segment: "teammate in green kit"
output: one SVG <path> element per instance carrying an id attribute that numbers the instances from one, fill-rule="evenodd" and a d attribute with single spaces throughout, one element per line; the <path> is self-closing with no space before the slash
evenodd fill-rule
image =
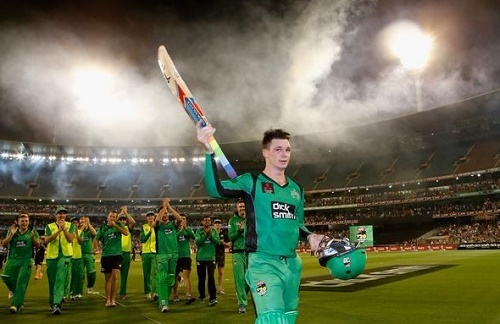
<path id="1" fill-rule="evenodd" d="M 9 255 L 3 273 L 1 276 L 2 280 L 12 294 L 11 304 L 9 310 L 13 315 L 22 309 L 28 284 L 30 279 L 33 265 L 33 255 L 34 247 L 40 244 L 39 236 L 37 232 L 29 226 L 29 216 L 25 213 L 19 214 L 15 223 L 8 230 L 7 235 L 1 243 L 3 247 L 8 247 Z"/>
<path id="2" fill-rule="evenodd" d="M 157 266 L 156 261 L 156 235 L 154 230 L 155 214 L 152 210 L 146 213 L 147 223 L 141 226 L 140 235 L 142 254 L 141 253 L 142 260 L 143 278 L 144 292 L 148 300 L 157 298 L 156 289 L 156 270 Z"/>
<path id="3" fill-rule="evenodd" d="M 237 204 L 237 210 L 232 218 L 231 217 L 228 223 L 228 235 L 229 239 L 232 243 L 232 248 L 233 274 L 238 302 L 239 308 L 238 310 L 240 314 L 246 313 L 246 309 L 248 301 L 247 296 L 249 288 L 245 280 L 245 275 L 247 267 L 246 257 L 245 253 L 246 247 L 244 234 L 246 221 L 246 217 L 245 204 L 243 200 L 239 200 Z"/>
<path id="4" fill-rule="evenodd" d="M 49 223 L 45 228 L 45 241 L 47 245 L 46 256 L 47 274 L 49 285 L 49 298 L 50 310 L 53 315 L 58 315 L 62 313 L 61 304 L 65 295 L 65 291 L 71 259 L 73 252 L 73 248 L 72 244 L 74 237 L 75 228 L 73 224 L 65 220 L 68 212 L 65 207 L 60 206 L 55 211 L 55 222 Z"/>
<path id="5" fill-rule="evenodd" d="M 205 289 L 205 282 L 206 280 L 209 294 L 209 306 L 214 306 L 218 303 L 216 297 L 216 289 L 214 272 L 215 272 L 215 246 L 220 243 L 219 235 L 216 230 L 212 227 L 211 218 L 210 216 L 204 216 L 202 222 L 202 227 L 195 232 L 195 241 L 198 248 L 196 256 L 198 280 L 198 287 L 200 302 L 204 302 L 206 296 Z"/>
<path id="6" fill-rule="evenodd" d="M 105 276 L 106 307 L 116 307 L 116 296 L 118 289 L 118 281 L 122 260 L 122 235 L 129 236 L 129 232 L 126 226 L 118 222 L 117 221 L 117 211 L 114 210 L 109 212 L 106 224 L 101 226 L 97 232 L 96 239 L 102 242 L 101 271 Z"/>
<path id="7" fill-rule="evenodd" d="M 82 249 L 81 245 L 82 243 L 82 239 L 80 235 L 81 231 L 80 226 L 80 221 L 77 217 L 73 217 L 71 221 L 75 227 L 75 237 L 73 241 L 73 255 L 71 261 L 70 290 L 69 288 L 71 300 L 81 299 L 83 295 L 83 285 L 84 279 L 83 266 Z"/>
<path id="8" fill-rule="evenodd" d="M 170 206 L 170 198 L 164 198 L 161 208 L 155 219 L 155 227 L 157 250 L 156 248 L 157 254 L 156 258 L 157 262 L 157 284 L 159 307 L 162 313 L 170 311 L 169 304 L 170 295 L 176 279 L 176 267 L 178 256 L 177 227 L 176 221 L 180 221 L 181 219 L 180 215 Z M 169 220 L 169 211 L 174 216 L 175 220 Z"/>
<path id="9" fill-rule="evenodd" d="M 97 231 L 91 223 L 89 217 L 80 217 L 80 230 L 79 234 L 81 239 L 81 246 L 82 252 L 83 268 L 87 278 L 87 294 L 96 294 L 97 292 L 93 290 L 96 279 L 95 259 L 94 254 L 94 246 L 95 242 L 94 239 L 97 234 Z"/>
<path id="10" fill-rule="evenodd" d="M 265 169 L 257 174 L 246 173 L 230 180 L 223 181 L 219 179 L 213 152 L 209 144 L 209 140 L 216 130 L 210 125 L 202 126 L 201 121 L 197 126 L 197 138 L 206 150 L 205 183 L 209 196 L 220 198 L 243 197 L 246 209 L 245 241 L 248 254 L 248 268 L 245 276 L 255 304 L 257 316 L 255 323 L 295 323 L 298 315 L 299 289 L 302 266 L 302 261 L 295 251 L 299 239 L 308 240 L 312 250 L 316 252 L 324 236 L 311 233 L 304 225 L 304 190 L 299 184 L 284 174 L 291 157 L 290 134 L 280 129 L 272 129 L 265 132 L 262 142 L 262 154 L 265 160 Z"/>
<path id="11" fill-rule="evenodd" d="M 127 289 L 128 274 L 129 274 L 131 259 L 132 248 L 132 234 L 127 236 L 122 236 L 122 255 L 123 259 L 120 274 L 120 288 L 119 293 L 121 300 L 126 299 Z M 129 214 L 127 210 L 127 206 L 121 206 L 120 212 L 118 216 L 118 220 L 128 228 L 129 233 L 132 233 L 132 230 L 136 223 L 133 217 Z"/>
<path id="12" fill-rule="evenodd" d="M 197 300 L 191 295 L 191 283 L 190 276 L 192 263 L 191 256 L 191 242 L 195 240 L 195 235 L 193 229 L 187 225 L 187 220 L 186 215 L 181 213 L 181 220 L 178 224 L 177 238 L 179 251 L 176 269 L 176 278 L 181 275 L 183 280 L 186 299 L 185 303 L 189 305 Z M 173 297 L 174 302 L 178 302 L 179 300 L 178 294 L 179 280 L 175 280 L 173 291 L 174 296 Z"/>

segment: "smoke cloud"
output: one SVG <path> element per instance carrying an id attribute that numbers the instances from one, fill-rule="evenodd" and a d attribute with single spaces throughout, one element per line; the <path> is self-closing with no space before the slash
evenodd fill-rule
<path id="1" fill-rule="evenodd" d="M 141 8 L 139 3 L 81 4 L 77 11 L 68 4 L 59 3 L 54 6 L 21 6 L 10 19 L 0 22 L 0 76 L 2 127 L 1 135 L 5 139 L 80 145 L 125 146 L 130 147 L 195 145 L 193 125 L 165 84 L 155 60 L 158 45 L 165 44 L 179 71 L 209 119 L 217 128 L 217 139 L 222 143 L 255 140 L 269 127 L 284 127 L 293 134 L 329 131 L 415 112 L 416 97 L 413 76 L 402 69 L 398 62 L 385 56 L 378 41 L 378 33 L 388 24 L 399 19 L 412 19 L 434 35 L 437 48 L 428 69 L 421 74 L 423 109 L 430 109 L 497 88 L 499 75 L 498 43 L 480 42 L 464 31 L 474 28 L 486 38 L 494 34 L 499 21 L 487 6 L 474 6 L 475 1 L 464 1 L 462 6 L 455 6 L 455 1 L 380 1 L 317 0 L 313 1 L 284 1 L 274 5 L 264 1 L 234 2 L 216 1 L 213 8 L 187 1 L 183 6 L 155 2 Z M 91 100 L 83 100 L 75 90 L 75 71 L 91 66 L 107 71 L 115 78 L 103 97 L 89 95 Z M 459 42 L 460 31 L 465 38 Z"/>

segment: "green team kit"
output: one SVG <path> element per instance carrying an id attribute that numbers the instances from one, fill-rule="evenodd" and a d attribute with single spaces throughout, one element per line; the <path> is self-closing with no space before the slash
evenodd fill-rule
<path id="1" fill-rule="evenodd" d="M 102 256 L 114 256 L 122 254 L 122 234 L 116 228 L 106 225 L 102 225 L 99 229 L 96 236 L 96 239 L 102 241 L 103 245 Z M 119 223 L 115 223 L 122 228 L 126 228 L 124 224 Z"/>
<path id="2" fill-rule="evenodd" d="M 88 229 L 81 232 L 80 236 L 82 240 L 81 248 L 82 252 L 83 266 L 87 276 L 87 288 L 93 288 L 96 280 L 95 259 L 93 252 L 93 241 L 94 237 Z"/>
<path id="3" fill-rule="evenodd" d="M 33 251 L 34 246 L 32 236 L 31 238 L 32 232 L 29 228 L 25 233 L 16 232 L 9 243 L 9 252 L 7 262 L 4 270 L 1 276 L 2 280 L 12 294 L 11 306 L 14 306 L 18 311 L 23 305 L 26 291 L 31 275 L 33 263 Z M 38 233 L 34 230 L 34 238 L 38 240 L 39 236 Z M 7 235 L 7 237 L 11 236 L 11 231 L 9 228 Z"/>
<path id="4" fill-rule="evenodd" d="M 205 168 L 205 183 L 210 196 L 221 198 L 233 198 L 244 197 L 246 208 L 246 231 L 245 236 L 248 255 L 248 270 L 246 274 L 246 279 L 251 291 L 256 307 L 258 317 L 256 323 L 279 322 L 279 321 L 294 322 L 298 314 L 299 286 L 302 267 L 302 263 L 296 252 L 296 248 L 299 238 L 305 240 L 311 232 L 304 226 L 304 192 L 302 187 L 288 176 L 287 183 L 281 186 L 262 173 L 256 174 L 247 173 L 230 180 L 219 181 L 214 155 L 207 154 Z M 282 288 L 282 282 L 287 283 Z"/>
<path id="5" fill-rule="evenodd" d="M 177 232 L 178 244 L 178 249 L 179 253 L 178 254 L 179 258 L 190 258 L 191 254 L 190 248 L 190 239 L 194 239 L 195 237 L 194 231 L 193 231 L 191 227 L 186 227 L 186 228 Z"/>
<path id="6" fill-rule="evenodd" d="M 236 214 L 228 221 L 228 237 L 232 244 L 233 277 L 234 277 L 236 289 L 236 293 L 241 313 L 246 312 L 248 287 L 245 281 L 245 274 L 247 266 L 246 258 L 245 254 L 246 248 L 244 232 L 244 227 L 246 223 L 246 219 Z"/>
<path id="7" fill-rule="evenodd" d="M 171 292 L 175 281 L 176 267 L 178 256 L 177 225 L 176 227 L 175 221 L 169 221 L 167 222 L 161 222 L 155 227 L 156 239 L 156 248 L 157 254 L 156 258 L 157 264 L 157 280 L 158 300 L 160 308 L 168 307 Z"/>

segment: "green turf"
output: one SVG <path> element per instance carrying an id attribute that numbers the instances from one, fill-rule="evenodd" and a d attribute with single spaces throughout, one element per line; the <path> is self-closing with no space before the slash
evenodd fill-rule
<path id="1" fill-rule="evenodd" d="M 396 265 L 448 265 L 440 270 L 375 285 L 351 292 L 331 291 L 327 292 L 309 291 L 301 291 L 299 323 L 371 323 L 413 323 L 417 324 L 434 323 L 500 323 L 500 296 L 498 286 L 500 271 L 500 251 L 431 251 L 427 252 L 398 252 L 370 253 L 366 273 L 373 269 Z M 145 300 L 142 290 L 141 262 L 133 262 L 129 279 L 129 297 L 116 308 L 105 308 L 103 295 L 84 295 L 83 300 L 73 301 L 63 305 L 63 314 L 59 316 L 50 315 L 48 308 L 47 280 L 45 276 L 41 281 L 32 280 L 29 285 L 24 309 L 19 314 L 11 315 L 8 311 L 9 303 L 5 286 L 0 285 L 0 321 L 11 323 L 40 323 L 48 321 L 52 323 L 167 323 L 253 323 L 254 319 L 253 307 L 249 306 L 247 314 L 239 315 L 232 280 L 230 256 L 226 260 L 226 278 L 225 283 L 226 295 L 219 297 L 219 304 L 213 308 L 206 305 L 197 303 L 188 306 L 181 303 L 172 304 L 171 312 L 163 314 L 158 311 L 156 303 Z M 309 278 L 326 274 L 326 269 L 319 266 L 316 259 L 303 253 L 304 268 L 303 277 Z M 95 289 L 103 293 L 103 275 L 99 274 Z M 192 277 L 196 295 L 196 274 L 194 270 Z"/>

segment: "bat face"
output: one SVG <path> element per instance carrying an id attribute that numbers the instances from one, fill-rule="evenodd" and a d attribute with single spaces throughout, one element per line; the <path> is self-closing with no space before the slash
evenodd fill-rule
<path id="1" fill-rule="evenodd" d="M 171 91 L 178 100 L 192 121 L 196 124 L 202 120 L 202 126 L 205 126 L 209 123 L 203 111 L 193 96 L 177 70 L 165 47 L 161 45 L 158 49 L 158 63 L 162 73 Z M 231 178 L 235 178 L 237 175 L 235 171 L 225 156 L 216 140 L 212 137 L 209 143 L 227 173 Z"/>

